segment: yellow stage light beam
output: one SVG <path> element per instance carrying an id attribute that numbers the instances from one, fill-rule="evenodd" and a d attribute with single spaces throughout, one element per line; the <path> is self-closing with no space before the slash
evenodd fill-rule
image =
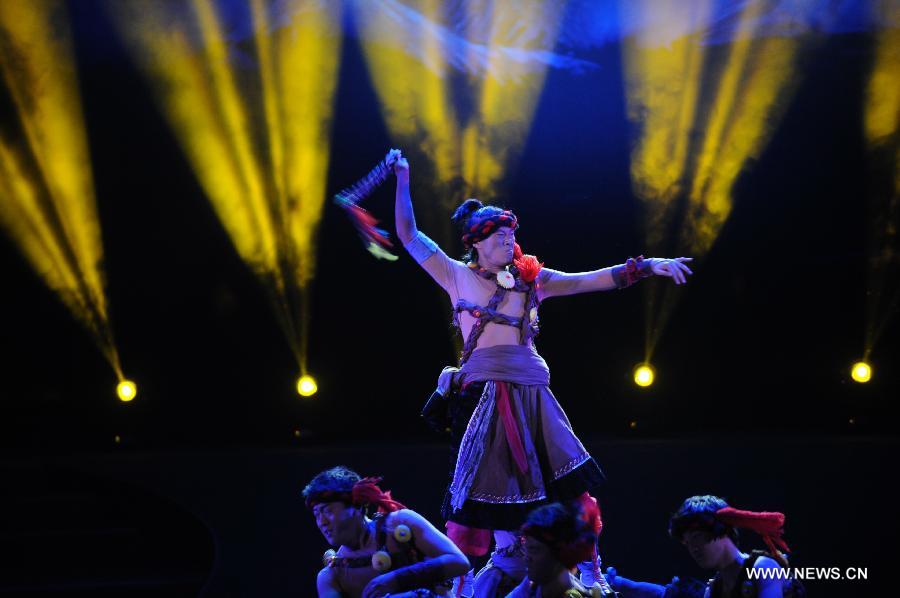
<path id="1" fill-rule="evenodd" d="M 699 119 L 701 82 L 706 48 L 699 33 L 676 39 L 665 45 L 660 45 L 658 32 L 651 25 L 654 14 L 664 14 L 663 21 L 686 20 L 702 24 L 709 23 L 712 7 L 711 0 L 693 3 L 690 10 L 685 10 L 683 3 L 673 0 L 659 2 L 639 0 L 637 11 L 645 22 L 623 44 L 626 102 L 629 119 L 641 126 L 641 134 L 631 155 L 631 173 L 633 190 L 645 205 L 642 230 L 646 241 L 646 252 L 653 255 L 666 255 L 671 253 L 670 229 L 679 204 L 689 184 L 688 165 L 691 150 L 690 143 Z M 669 302 L 662 300 L 665 290 L 652 285 L 646 291 L 645 360 L 650 360 L 664 324 Z"/>
<path id="2" fill-rule="evenodd" d="M 443 199 L 440 220 L 447 220 L 445 210 L 468 195 L 491 199 L 498 191 L 497 186 L 523 146 L 546 74 L 546 68 L 516 57 L 544 47 L 546 41 L 527 35 L 535 23 L 543 23 L 542 30 L 557 31 L 566 3 L 549 3 L 530 0 L 513 5 L 485 0 L 470 0 L 466 5 L 468 30 L 463 35 L 446 25 L 445 4 L 436 0 L 419 0 L 403 4 L 403 9 L 420 19 L 413 28 L 385 5 L 355 3 L 365 58 L 390 132 L 409 152 L 428 160 L 434 167 L 435 191 Z M 463 46 L 468 55 L 455 59 L 467 72 L 462 76 L 448 61 Z M 455 107 L 460 99 L 471 108 L 464 113 Z M 422 210 L 425 218 L 440 221 L 426 210 Z"/>
<path id="3" fill-rule="evenodd" d="M 455 236 L 447 214 L 464 198 L 474 197 L 493 202 L 503 191 L 498 187 L 523 147 L 546 75 L 546 66 L 520 57 L 545 48 L 547 39 L 556 36 L 567 3 L 530 0 L 514 3 L 470 0 L 465 4 L 467 31 L 459 32 L 448 25 L 448 3 L 437 0 L 388 1 L 377 3 L 363 1 L 353 2 L 363 53 L 390 135 L 411 159 L 418 176 L 414 176 L 415 193 L 441 199 L 418 204 L 417 216 L 423 229 L 447 248 Z M 528 37 L 535 28 L 549 33 L 544 36 Z"/>
<path id="4" fill-rule="evenodd" d="M 883 22 L 892 23 L 896 26 L 879 31 L 875 39 L 875 56 L 866 91 L 864 123 L 868 147 L 869 171 L 869 244 L 866 268 L 867 276 L 866 317 L 864 345 L 864 358 L 869 358 L 882 332 L 900 303 L 900 287 L 897 282 L 900 271 L 897 227 L 900 220 L 900 27 L 900 13 L 893 2 L 883 0 L 876 5 Z"/>
<path id="5" fill-rule="evenodd" d="M 459 147 L 454 112 L 446 80 L 450 68 L 446 62 L 443 40 L 435 30 L 441 4 L 439 0 L 418 2 L 418 8 L 427 19 L 426 25 L 418 29 L 411 29 L 400 26 L 386 11 L 379 10 L 375 5 L 361 4 L 364 11 L 357 20 L 364 41 L 363 48 L 376 91 L 381 100 L 383 115 L 392 134 L 405 141 L 422 139 L 422 151 L 430 157 L 435 166 L 435 173 L 440 183 L 448 183 L 460 170 Z M 395 39 L 397 43 L 378 43 L 381 36 Z M 418 52 L 423 60 L 417 59 L 411 52 Z"/>
<path id="6" fill-rule="evenodd" d="M 648 26 L 624 44 L 629 118 L 641 126 L 641 137 L 632 154 L 632 188 L 645 205 L 644 229 L 647 253 L 704 256 L 711 248 L 732 209 L 732 188 L 747 161 L 757 156 L 764 147 L 797 81 L 791 78 L 801 42 L 793 38 L 763 38 L 758 30 L 765 2 L 746 2 L 724 61 L 713 60 L 708 54 L 703 37 L 711 15 L 711 1 L 691 3 L 691 12 L 684 10 L 683 2 L 641 0 L 640 11 L 647 16 Z M 676 303 L 677 295 L 670 286 L 647 286 L 645 356 L 649 361 Z M 649 25 L 660 10 L 675 19 L 684 18 L 700 25 L 698 33 L 685 36 L 660 48 L 658 31 Z"/>
<path id="7" fill-rule="evenodd" d="M 737 37 L 732 43 L 727 63 L 722 74 L 706 128 L 703 145 L 698 156 L 689 197 L 690 205 L 681 245 L 690 253 L 702 254 L 709 250 L 731 211 L 732 203 L 731 190 L 747 160 L 757 157 L 768 141 L 787 104 L 786 99 L 792 95 L 798 79 L 793 76 L 801 42 L 797 37 L 763 37 L 759 29 L 760 16 L 767 3 L 749 3 L 741 14 Z"/>
<path id="8" fill-rule="evenodd" d="M 315 235 L 324 204 L 330 133 L 341 44 L 341 3 L 324 3 L 313 0 L 249 0 L 232 3 L 229 9 L 244 8 L 253 30 L 247 39 L 233 40 L 226 31 L 221 4 L 212 0 L 181 0 L 154 4 L 137 0 L 109 0 L 109 10 L 151 85 L 205 192 L 241 257 L 271 291 L 279 320 L 302 372 L 306 372 L 308 328 L 307 286 L 314 275 Z"/>
<path id="9" fill-rule="evenodd" d="M 0 2 L 0 70 L 4 86 L 12 102 L 16 117 L 0 126 L 0 223 L 31 266 L 88 330 L 120 381 L 124 378 L 109 322 L 104 274 L 102 270 L 103 252 L 87 141 L 66 6 L 62 1 L 46 0 L 41 2 Z"/>
<path id="10" fill-rule="evenodd" d="M 546 43 L 535 36 L 527 38 L 535 23 L 542 23 L 547 31 L 557 34 L 566 6 L 565 2 L 526 1 L 514 4 L 495 2 L 491 0 L 469 0 L 467 8 L 468 12 L 475 15 L 490 14 L 487 50 L 487 63 L 479 84 L 477 114 L 465 126 L 462 136 L 463 162 L 462 176 L 473 191 L 492 193 L 516 154 L 521 150 L 531 125 L 536 105 L 546 78 L 546 69 L 521 64 L 506 48 L 515 48 L 519 51 L 531 51 Z"/>
<path id="11" fill-rule="evenodd" d="M 701 23 L 709 23 L 712 1 L 706 0 L 690 4 L 690 10 L 685 10 L 684 5 L 674 0 L 663 2 L 639 0 L 639 12 L 648 22 L 623 42 L 623 61 L 625 69 L 626 101 L 629 119 L 641 125 L 641 134 L 631 156 L 631 173 L 634 190 L 647 206 L 644 233 L 650 249 L 662 248 L 666 239 L 666 223 L 670 222 L 678 199 L 684 192 L 689 145 L 698 106 L 705 48 L 699 34 L 683 37 L 659 47 L 658 32 L 649 25 L 654 10 L 662 11 L 666 21 L 673 19 L 687 19 Z"/>

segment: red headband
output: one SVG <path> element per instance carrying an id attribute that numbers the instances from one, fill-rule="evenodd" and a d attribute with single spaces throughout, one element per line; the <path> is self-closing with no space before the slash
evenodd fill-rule
<path id="1" fill-rule="evenodd" d="M 356 482 L 350 492 L 324 491 L 308 497 L 306 502 L 308 507 L 312 507 L 317 504 L 329 502 L 340 502 L 357 507 L 372 505 L 376 507 L 379 513 L 388 513 L 406 508 L 403 504 L 392 499 L 390 491 L 384 492 L 377 485 L 383 479 L 379 477 L 369 477 Z"/>
<path id="2" fill-rule="evenodd" d="M 379 513 L 388 513 L 407 508 L 403 504 L 392 499 L 390 491 L 384 492 L 376 485 L 381 482 L 382 478 L 378 477 L 369 477 L 361 480 L 354 485 L 352 492 L 353 505 L 375 505 Z"/>
<path id="3" fill-rule="evenodd" d="M 785 515 L 779 512 L 757 512 L 735 509 L 730 506 L 716 511 L 715 518 L 726 525 L 750 530 L 760 535 L 772 554 L 774 558 L 786 566 L 786 561 L 778 548 L 786 552 L 790 550 L 782 538 Z"/>

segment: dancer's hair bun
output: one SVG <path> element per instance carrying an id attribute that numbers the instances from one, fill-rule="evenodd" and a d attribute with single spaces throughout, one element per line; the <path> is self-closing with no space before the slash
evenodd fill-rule
<path id="1" fill-rule="evenodd" d="M 483 204 L 477 199 L 472 198 L 465 201 L 457 208 L 451 217 L 451 219 L 456 225 L 464 226 L 472 214 L 483 207 Z"/>

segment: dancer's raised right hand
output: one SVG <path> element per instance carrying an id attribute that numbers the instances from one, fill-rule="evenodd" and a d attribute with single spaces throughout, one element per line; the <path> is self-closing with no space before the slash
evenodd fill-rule
<path id="1" fill-rule="evenodd" d="M 398 149 L 391 148 L 384 158 L 384 162 L 388 167 L 392 167 L 402 156 L 402 150 Z"/>
<path id="2" fill-rule="evenodd" d="M 394 164 L 393 166 L 395 175 L 396 175 L 399 183 L 409 184 L 409 164 L 406 158 L 400 156 Z"/>

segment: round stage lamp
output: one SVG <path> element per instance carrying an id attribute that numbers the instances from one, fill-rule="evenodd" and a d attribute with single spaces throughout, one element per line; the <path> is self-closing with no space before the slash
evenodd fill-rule
<path id="1" fill-rule="evenodd" d="M 137 390 L 135 383 L 129 380 L 122 380 L 117 386 L 116 391 L 119 399 L 123 402 L 129 402 L 136 398 Z"/>
<path id="2" fill-rule="evenodd" d="M 648 364 L 643 364 L 635 368 L 634 373 L 634 380 L 637 385 L 643 387 L 647 387 L 653 384 L 655 376 L 655 373 L 652 367 Z"/>
<path id="3" fill-rule="evenodd" d="M 870 365 L 865 362 L 861 361 L 853 364 L 851 371 L 851 376 L 853 380 L 859 383 L 866 383 L 870 381 L 872 373 Z"/>
<path id="4" fill-rule="evenodd" d="M 297 390 L 298 394 L 304 397 L 309 397 L 315 394 L 318 389 L 314 378 L 308 375 L 304 375 L 299 378 L 297 382 Z"/>

